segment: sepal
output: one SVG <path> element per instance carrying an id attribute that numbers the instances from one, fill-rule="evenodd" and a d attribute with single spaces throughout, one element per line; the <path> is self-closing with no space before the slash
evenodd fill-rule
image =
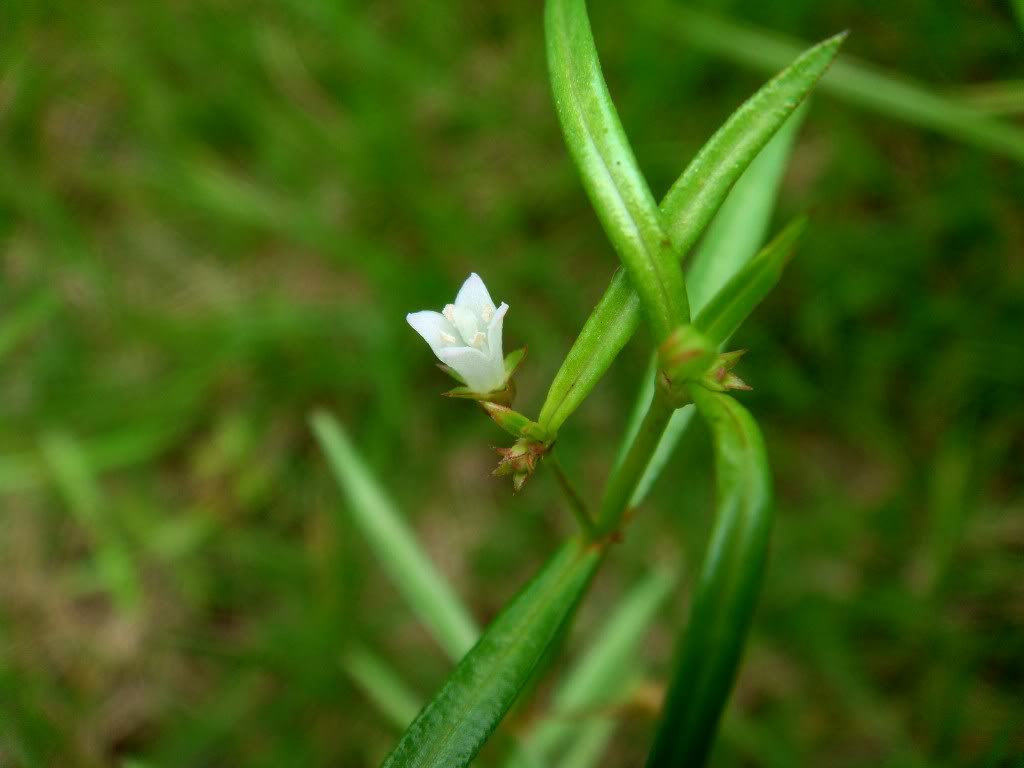
<path id="1" fill-rule="evenodd" d="M 512 477 L 514 493 L 518 493 L 535 470 L 539 460 L 551 449 L 551 443 L 538 441 L 527 438 L 520 438 L 509 448 L 494 448 L 502 458 L 493 473 L 497 477 L 508 476 Z"/>
<path id="2" fill-rule="evenodd" d="M 506 382 L 512 378 L 524 361 L 528 352 L 528 347 L 523 347 L 509 353 L 504 359 Z"/>
<path id="3" fill-rule="evenodd" d="M 701 382 L 707 389 L 720 392 L 735 390 L 743 390 L 748 391 L 753 389 L 736 375 L 733 370 L 747 350 L 743 349 L 720 354 L 709 372 L 702 378 Z"/>
<path id="4" fill-rule="evenodd" d="M 514 380 L 508 378 L 504 388 L 486 393 L 481 393 L 464 386 L 456 387 L 442 394 L 443 396 L 460 399 L 469 399 L 484 403 L 493 403 L 508 406 L 514 399 L 516 391 Z"/>
<path id="5" fill-rule="evenodd" d="M 503 388 L 484 393 L 478 392 L 466 386 L 463 378 L 452 367 L 439 363 L 438 368 L 445 372 L 461 384 L 461 385 L 442 394 L 447 397 L 476 400 L 482 404 L 490 403 L 509 406 L 515 398 L 516 390 L 513 376 L 525 359 L 528 348 L 524 347 L 510 353 L 504 358 L 505 382 Z"/>

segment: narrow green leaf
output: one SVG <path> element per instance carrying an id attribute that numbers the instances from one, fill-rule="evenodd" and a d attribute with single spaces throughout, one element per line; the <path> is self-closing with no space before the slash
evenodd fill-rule
<path id="1" fill-rule="evenodd" d="M 580 172 L 584 186 L 602 224 L 625 267 L 644 307 L 657 340 L 665 338 L 676 325 L 690 320 L 683 279 L 656 202 L 636 162 L 605 84 L 587 16 L 585 0 L 547 0 L 545 21 L 548 61 L 554 99 L 567 145 Z"/>
<path id="2" fill-rule="evenodd" d="M 619 268 L 614 274 L 610 284 L 587 320 L 552 381 L 537 422 L 550 433 L 554 434 L 587 397 L 609 368 L 621 350 L 637 330 L 641 321 L 640 301 L 623 269 Z"/>
<path id="3" fill-rule="evenodd" d="M 751 259 L 765 243 L 776 201 L 795 141 L 810 104 L 806 101 L 794 112 L 743 173 L 708 226 L 687 267 L 686 282 L 693 315 L 697 315 L 722 287 Z"/>
<path id="4" fill-rule="evenodd" d="M 865 63 L 845 58 L 835 64 L 821 83 L 821 90 L 848 102 L 885 116 L 940 133 L 957 140 L 1024 162 L 1024 130 L 951 99 L 934 93 L 925 86 Z M 671 13 L 651 12 L 649 20 L 653 28 L 736 63 L 760 71 L 774 71 L 804 46 L 802 42 L 781 36 L 688 6 L 673 3 Z"/>
<path id="5" fill-rule="evenodd" d="M 422 705 L 418 697 L 387 663 L 365 648 L 355 647 L 345 653 L 341 661 L 342 667 L 352 680 L 362 689 L 365 694 L 396 727 L 404 730 L 414 718 Z"/>
<path id="6" fill-rule="evenodd" d="M 529 584 L 513 599 L 487 629 L 475 646 L 460 662 L 439 692 L 409 727 L 390 756 L 384 761 L 383 768 L 462 768 L 470 763 L 514 702 L 550 646 L 574 611 L 602 557 L 602 549 L 572 539 L 561 547 Z"/>
<path id="7" fill-rule="evenodd" d="M 699 316 L 707 302 L 755 255 L 767 230 L 792 145 L 806 110 L 806 104 L 792 115 L 742 175 L 715 216 L 698 248 L 687 276 L 687 284 L 694 314 Z M 631 507 L 638 507 L 644 500 L 670 459 L 691 421 L 694 411 L 693 406 L 686 406 L 674 412 L 630 502 Z M 623 458 L 653 397 L 655 368 L 653 359 L 643 381 L 620 449 L 619 460 Z"/>
<path id="8" fill-rule="evenodd" d="M 786 227 L 727 283 L 701 311 L 693 324 L 716 345 L 723 344 L 776 285 L 781 277 L 784 268 L 791 257 L 796 243 L 806 227 L 806 217 L 798 217 Z"/>
<path id="9" fill-rule="evenodd" d="M 732 187 L 807 95 L 835 57 L 843 38 L 839 35 L 811 48 L 756 93 L 736 111 L 689 165 L 660 206 L 676 253 L 684 255 L 698 238 L 729 194 Z M 548 432 L 555 433 L 589 394 L 640 325 L 640 302 L 626 274 L 619 270 L 587 321 L 552 382 L 538 420 Z M 792 138 L 780 141 L 775 150 L 785 156 Z M 765 160 L 765 178 L 775 166 Z M 706 185 L 701 184 L 702 177 L 709 179 Z M 714 293 L 705 291 L 705 297 Z"/>
<path id="10" fill-rule="evenodd" d="M 613 614 L 602 627 L 597 638 L 588 651 L 569 673 L 555 695 L 547 718 L 532 730 L 522 745 L 522 750 L 534 764 L 544 766 L 553 764 L 552 757 L 573 735 L 587 733 L 590 721 L 580 719 L 586 712 L 617 703 L 628 683 L 641 672 L 637 651 L 650 625 L 675 582 L 674 574 L 662 569 L 655 569 L 626 595 Z M 516 758 L 510 765 L 519 766 L 525 764 Z"/>
<path id="11" fill-rule="evenodd" d="M 729 396 L 693 386 L 694 403 L 711 427 L 715 450 L 718 499 L 716 517 L 663 712 L 647 764 L 648 768 L 703 765 L 712 744 L 717 724 L 732 687 L 759 590 L 768 547 L 772 513 L 771 478 L 761 434 L 749 412 Z"/>
<path id="12" fill-rule="evenodd" d="M 738 109 L 704 146 L 666 195 L 663 205 L 673 241 L 682 253 L 687 252 L 713 217 L 739 176 L 780 128 L 830 66 L 846 36 L 843 32 L 820 43 L 799 55 L 793 63 L 768 83 Z"/>
<path id="13" fill-rule="evenodd" d="M 318 411 L 311 416 L 310 424 L 335 476 L 347 498 L 353 520 L 360 529 L 382 565 L 412 610 L 452 659 L 459 659 L 472 647 L 479 633 L 471 617 L 450 586 L 438 572 L 418 544 L 413 534 L 390 500 L 371 475 L 339 423 L 329 413 Z"/>

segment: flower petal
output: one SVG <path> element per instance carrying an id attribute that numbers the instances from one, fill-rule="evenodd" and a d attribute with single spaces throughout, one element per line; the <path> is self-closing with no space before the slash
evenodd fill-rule
<path id="1" fill-rule="evenodd" d="M 488 347 L 493 366 L 499 371 L 503 381 L 505 376 L 502 333 L 503 335 L 503 319 L 509 307 L 504 301 L 496 310 L 487 328 L 488 338 Z"/>
<path id="2" fill-rule="evenodd" d="M 466 382 L 469 388 L 480 393 L 486 393 L 501 388 L 504 383 L 504 376 L 495 376 L 495 369 L 490 358 L 480 350 L 468 347 L 451 347 L 438 352 L 438 357 L 446 364 L 458 372 Z"/>
<path id="3" fill-rule="evenodd" d="M 463 307 L 470 310 L 477 318 L 481 318 L 485 324 L 490 320 L 495 310 L 495 306 L 483 281 L 476 273 L 471 273 L 460 289 L 455 301 L 456 307 Z"/>
<path id="4" fill-rule="evenodd" d="M 409 324 L 430 346 L 435 355 L 442 360 L 441 351 L 458 343 L 459 333 L 451 323 L 440 313 L 432 311 L 422 311 L 408 314 L 406 318 Z M 452 342 L 444 338 L 443 334 L 447 336 Z"/>

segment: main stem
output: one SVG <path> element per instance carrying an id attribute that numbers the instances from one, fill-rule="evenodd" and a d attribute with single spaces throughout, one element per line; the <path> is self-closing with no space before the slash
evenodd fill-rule
<path id="1" fill-rule="evenodd" d="M 606 536 L 614 532 L 619 526 L 631 499 L 658 445 L 674 409 L 656 387 L 651 403 L 638 431 L 631 444 L 625 458 L 612 474 L 606 486 L 599 513 L 597 528 L 599 535 Z"/>
<path id="2" fill-rule="evenodd" d="M 561 465 L 557 455 L 553 450 L 547 459 L 547 462 L 554 472 L 560 487 L 567 499 L 574 516 L 584 533 L 588 541 L 592 541 L 597 538 L 597 530 L 594 522 L 590 515 L 582 498 L 573 486 Z"/>

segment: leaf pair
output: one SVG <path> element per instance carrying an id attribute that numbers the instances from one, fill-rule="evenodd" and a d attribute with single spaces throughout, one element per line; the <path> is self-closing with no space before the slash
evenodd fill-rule
<path id="1" fill-rule="evenodd" d="M 687 276 L 687 285 L 693 312 L 700 319 L 705 305 L 731 281 L 755 255 L 768 227 L 777 190 L 781 183 L 791 148 L 806 109 L 802 107 L 792 115 L 744 172 L 729 194 L 707 229 L 691 261 Z M 691 421 L 694 411 L 693 405 L 675 411 L 629 502 L 630 507 L 639 506 L 661 473 Z M 622 460 L 640 425 L 654 394 L 655 365 L 653 360 L 641 384 L 621 447 L 617 463 Z M 785 255 L 777 254 L 784 263 Z M 707 315 L 700 321 L 708 322 Z"/>
<path id="2" fill-rule="evenodd" d="M 642 305 L 653 318 L 661 314 L 650 275 L 677 272 L 679 259 L 694 245 L 743 172 L 804 99 L 835 57 L 845 35 L 837 35 L 808 50 L 740 107 L 699 152 L 662 201 L 659 219 L 646 203 L 651 194 L 637 191 L 636 186 L 646 188 L 600 74 L 583 0 L 549 0 L 546 16 L 552 83 L 567 142 L 598 214 L 607 231 L 610 222 L 639 220 L 654 233 L 666 233 L 670 247 L 657 249 L 656 255 L 672 262 L 643 269 L 633 264 L 640 256 L 622 257 L 627 270 L 618 270 L 566 357 L 550 387 L 537 422 L 553 434 L 589 394 L 639 326 Z M 622 178 L 625 188 L 616 195 L 605 190 L 610 179 Z M 666 320 L 651 320 L 659 341 L 664 337 Z M 621 256 L 624 251 L 623 236 L 608 233 Z M 609 176 L 609 157 L 618 176 Z M 570 109 L 577 104 L 586 104 L 588 109 Z M 595 148 L 595 136 L 601 139 L 600 151 Z"/>

